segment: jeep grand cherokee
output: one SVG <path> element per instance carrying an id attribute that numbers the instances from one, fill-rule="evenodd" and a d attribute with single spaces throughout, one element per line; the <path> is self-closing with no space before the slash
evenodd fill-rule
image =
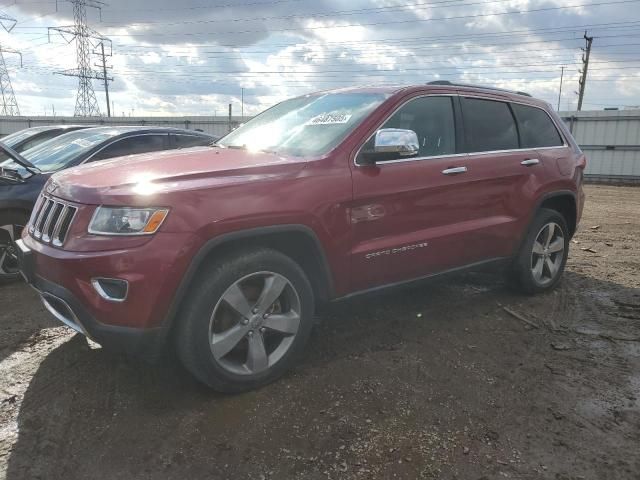
<path id="1" fill-rule="evenodd" d="M 49 179 L 19 244 L 22 275 L 39 291 L 45 306 L 56 318 L 102 345 L 153 357 L 166 345 L 175 346 L 184 365 L 198 379 L 216 390 L 232 392 L 254 388 L 274 380 L 296 364 L 312 329 L 314 309 L 319 303 L 488 262 L 507 261 L 511 282 L 529 294 L 553 289 L 560 279 L 583 206 L 582 182 L 585 157 L 566 128 L 548 104 L 521 93 L 442 83 L 408 87 L 351 88 L 307 95 L 280 103 L 224 137 L 216 146 L 141 155 L 123 162 L 115 160 L 60 172 Z"/>

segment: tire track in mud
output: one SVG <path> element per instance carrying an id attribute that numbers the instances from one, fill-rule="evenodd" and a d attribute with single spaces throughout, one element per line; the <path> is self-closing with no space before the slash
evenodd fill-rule
<path id="1" fill-rule="evenodd" d="M 567 274 L 557 293 L 528 297 L 511 293 L 497 275 L 471 274 L 331 306 L 323 313 L 304 360 L 294 373 L 257 392 L 230 397 L 208 393 L 176 366 L 150 367 L 87 348 L 81 337 L 73 337 L 62 327 L 35 332 L 48 325 L 27 289 L 13 288 L 10 297 L 26 306 L 10 310 L 25 323 L 19 336 L 5 337 L 12 352 L 0 365 L 0 479 L 7 470 L 13 478 L 115 479 L 144 478 L 341 478 L 478 478 L 635 480 L 640 469 L 640 343 L 601 338 L 600 333 L 630 336 L 639 334 L 640 321 L 625 316 L 638 301 L 638 272 L 616 266 L 637 258 L 632 230 L 618 234 L 622 220 L 610 226 L 606 207 L 589 211 L 586 225 L 601 225 L 597 232 L 587 231 L 580 244 L 604 251 L 603 240 L 614 243 L 608 258 L 588 254 L 573 245 Z M 505 305 L 539 325 L 538 330 L 509 315 L 498 304 Z M 638 195 L 638 189 L 615 191 L 610 200 Z M 619 237 L 631 246 L 618 252 Z M 14 403 L 2 401 L 17 392 Z"/>
<path id="2" fill-rule="evenodd" d="M 336 360 L 378 352 L 399 350 L 401 344 L 415 342 L 419 344 L 428 342 L 431 334 L 446 333 L 463 325 L 469 312 L 483 311 L 503 289 L 501 276 L 495 275 L 478 279 L 469 274 L 452 277 L 443 283 L 427 282 L 394 292 L 348 300 L 331 305 L 318 315 L 318 322 L 309 345 L 303 367 L 318 367 Z M 464 289 L 471 293 L 460 299 L 459 290 Z"/>
<path id="3" fill-rule="evenodd" d="M 553 391 L 564 391 L 568 395 L 559 397 L 553 404 L 556 414 L 580 430 L 587 430 L 597 446 L 581 445 L 582 450 L 592 451 L 594 460 L 598 458 L 603 445 L 619 449 L 626 460 L 618 462 L 615 472 L 603 467 L 603 461 L 591 461 L 600 478 L 624 478 L 634 470 L 633 462 L 637 460 L 633 448 L 629 449 L 626 443 L 631 439 L 640 439 L 640 417 L 637 401 L 638 387 L 631 382 L 638 367 L 638 355 L 633 356 L 613 338 L 628 335 L 630 327 L 638 335 L 638 325 L 632 325 L 606 307 L 616 295 L 625 295 L 629 293 L 627 289 L 611 282 L 598 282 L 568 273 L 549 313 L 562 327 L 552 336 L 562 338 L 569 348 L 553 352 L 553 358 L 548 361 L 554 366 Z"/>

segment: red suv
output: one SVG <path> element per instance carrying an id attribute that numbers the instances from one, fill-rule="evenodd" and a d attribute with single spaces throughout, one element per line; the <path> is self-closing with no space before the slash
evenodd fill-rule
<path id="1" fill-rule="evenodd" d="M 312 329 L 314 309 L 319 303 L 489 262 L 508 261 L 511 282 L 530 294 L 551 289 L 559 282 L 584 201 L 582 186 L 585 157 L 550 105 L 519 92 L 438 82 L 410 87 L 354 88 L 310 94 L 280 103 L 226 136 L 215 146 L 151 154 L 97 163 L 60 172 L 47 183 L 19 243 L 22 276 L 38 290 L 47 309 L 61 321 L 104 346 L 155 357 L 167 344 L 175 345 L 187 370 L 213 389 L 234 393 L 268 383 L 296 364 Z"/>

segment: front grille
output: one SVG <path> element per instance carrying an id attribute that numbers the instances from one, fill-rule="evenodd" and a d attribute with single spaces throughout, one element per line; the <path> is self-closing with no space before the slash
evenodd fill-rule
<path id="1" fill-rule="evenodd" d="M 29 225 L 29 233 L 35 238 L 40 240 L 45 243 L 50 243 L 58 247 L 63 245 L 78 208 L 58 199 L 55 199 L 45 194 L 41 194 L 33 211 Z"/>

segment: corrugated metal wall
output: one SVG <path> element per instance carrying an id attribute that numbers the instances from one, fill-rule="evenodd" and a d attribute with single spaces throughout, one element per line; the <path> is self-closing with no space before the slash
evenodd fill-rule
<path id="1" fill-rule="evenodd" d="M 238 116 L 231 117 L 231 121 L 226 117 L 115 117 L 92 119 L 76 117 L 53 117 L 49 116 L 35 117 L 6 117 L 0 117 L 0 137 L 25 128 L 54 124 L 85 124 L 108 125 L 149 125 L 191 129 L 194 130 L 198 129 L 215 136 L 221 137 L 242 123 L 242 118 Z"/>
<path id="2" fill-rule="evenodd" d="M 564 112 L 560 114 L 569 127 L 577 141 L 585 153 L 588 161 L 585 173 L 587 177 L 594 180 L 611 181 L 640 182 L 640 110 L 622 110 L 618 111 L 598 111 Z"/>
<path id="3" fill-rule="evenodd" d="M 606 181 L 623 181 L 640 182 L 640 110 L 623 110 L 621 111 L 598 111 L 564 112 L 559 113 L 588 157 L 586 174 L 589 178 Z M 103 125 L 153 125 L 192 129 L 198 129 L 216 136 L 222 136 L 242 122 L 242 117 L 232 117 L 231 121 L 226 117 L 117 117 L 94 119 L 87 119 L 75 117 L 0 117 L 0 137 L 28 127 L 58 123 L 95 123 Z"/>

